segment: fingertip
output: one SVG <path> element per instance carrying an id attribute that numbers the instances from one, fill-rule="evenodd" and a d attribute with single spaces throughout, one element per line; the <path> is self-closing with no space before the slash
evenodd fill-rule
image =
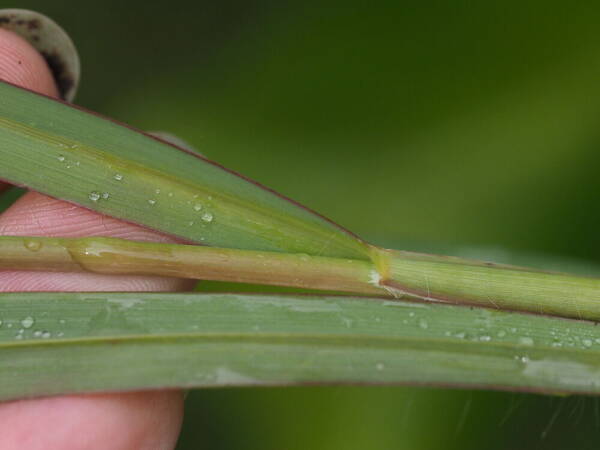
<path id="1" fill-rule="evenodd" d="M 52 74 L 48 65 L 40 53 L 26 41 L 16 34 L 0 28 L 0 79 L 51 96 L 58 96 L 58 91 Z"/>
<path id="2" fill-rule="evenodd" d="M 117 450 L 146 449 L 173 449 L 177 441 L 183 418 L 183 396 L 181 391 L 154 391 L 129 393 L 73 396 L 17 401 L 0 405 L 0 429 L 2 449 L 86 449 L 90 450 L 110 448 Z"/>
<path id="3" fill-rule="evenodd" d="M 85 236 L 107 236 L 136 241 L 157 242 L 175 242 L 173 238 L 135 225 L 104 216 L 98 213 L 33 192 L 28 192 L 0 216 L 0 235 L 29 236 L 76 237 Z M 18 272 L 10 271 L 0 271 L 0 292 L 30 291 L 185 291 L 193 288 L 196 281 L 172 278 L 141 276 L 113 276 L 90 273 Z"/>

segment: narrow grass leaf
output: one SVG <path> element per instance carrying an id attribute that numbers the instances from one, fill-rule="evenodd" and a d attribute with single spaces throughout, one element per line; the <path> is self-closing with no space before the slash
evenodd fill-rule
<path id="1" fill-rule="evenodd" d="M 592 323 L 491 310 L 436 304 L 428 305 L 397 301 L 343 297 L 323 297 L 216 294 L 16 293 L 0 296 L 0 355 L 0 400 L 71 393 L 163 388 L 301 384 L 308 383 L 403 383 L 477 387 L 546 392 L 598 393 L 600 389 L 600 329 Z"/>
<path id="2" fill-rule="evenodd" d="M 367 246 L 351 234 L 311 211 L 192 152 L 178 148 L 166 142 L 70 105 L 0 81 L 0 179 L 69 201 L 114 217 L 141 224 L 194 242 L 223 247 L 257 250 L 296 252 L 336 257 L 367 259 Z"/>

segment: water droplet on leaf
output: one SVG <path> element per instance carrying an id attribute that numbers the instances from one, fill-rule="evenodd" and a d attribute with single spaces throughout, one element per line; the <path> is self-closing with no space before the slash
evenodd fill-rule
<path id="1" fill-rule="evenodd" d="M 25 238 L 24 243 L 25 248 L 33 252 L 37 252 L 41 249 L 43 245 L 41 241 L 30 239 L 26 239 Z"/>
<path id="2" fill-rule="evenodd" d="M 21 320 L 21 325 L 26 329 L 31 328 L 35 322 L 34 318 L 30 316 L 28 316 Z"/>
<path id="3" fill-rule="evenodd" d="M 534 343 L 533 339 L 530 337 L 525 336 L 519 338 L 519 343 L 523 345 L 532 346 Z"/>

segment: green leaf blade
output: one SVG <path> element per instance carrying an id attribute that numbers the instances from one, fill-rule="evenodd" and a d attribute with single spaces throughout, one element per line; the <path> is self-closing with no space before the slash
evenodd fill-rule
<path id="1" fill-rule="evenodd" d="M 196 155 L 127 127 L 74 107 L 5 83 L 0 83 L 0 157 L 4 161 L 0 168 L 0 178 L 114 217 L 141 224 L 194 242 L 223 247 L 253 250 L 296 252 L 336 257 L 367 259 L 367 246 L 356 237 L 320 216 L 269 190 Z"/>
<path id="2" fill-rule="evenodd" d="M 552 392 L 599 392 L 600 331 L 593 323 L 475 308 L 363 298 L 210 294 L 19 293 L 0 296 L 1 321 L 0 334 L 0 400 L 71 393 L 163 388 L 326 383 L 390 383 L 435 384 Z"/>

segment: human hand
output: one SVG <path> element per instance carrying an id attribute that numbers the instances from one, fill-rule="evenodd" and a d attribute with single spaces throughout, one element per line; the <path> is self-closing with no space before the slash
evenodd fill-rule
<path id="1" fill-rule="evenodd" d="M 79 395 L 19 401 L 0 404 L 0 450 L 19 449 L 62 449 L 169 449 L 175 446 L 181 425 L 183 410 L 183 395 L 179 390 L 118 394 Z M 125 223 L 37 193 L 31 192 L 26 194 L 0 216 L 0 235 L 60 236 L 64 237 L 88 235 L 118 237 L 135 240 L 169 242 L 170 238 L 131 224 Z M 163 291 L 184 290 L 191 287 L 190 282 L 165 278 L 108 276 L 92 274 L 73 274 L 0 271 L 0 292 L 21 291 Z M 8 31 L 0 29 L 0 79 L 52 96 L 57 96 L 58 92 L 51 74 L 42 56 L 23 39 Z M 7 186 L 0 183 L 0 190 Z"/>

